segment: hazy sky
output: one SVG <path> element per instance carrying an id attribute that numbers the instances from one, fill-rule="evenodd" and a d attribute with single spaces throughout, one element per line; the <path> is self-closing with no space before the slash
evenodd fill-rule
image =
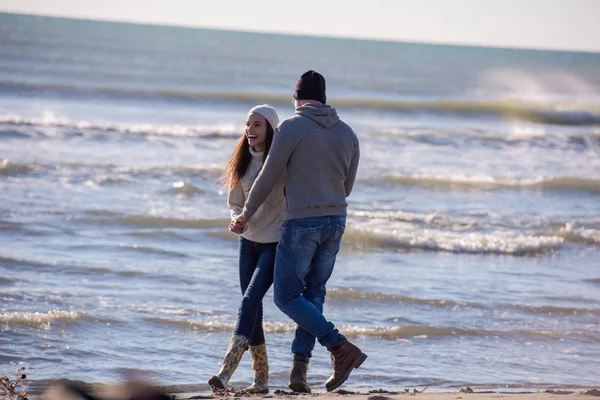
<path id="1" fill-rule="evenodd" d="M 322 0 L 251 0 L 13 0 L 0 0 L 0 11 L 18 12 L 75 17 L 243 30 L 307 34 L 323 36 L 351 37 L 433 42 L 553 49 L 600 51 L 600 0 Z"/>

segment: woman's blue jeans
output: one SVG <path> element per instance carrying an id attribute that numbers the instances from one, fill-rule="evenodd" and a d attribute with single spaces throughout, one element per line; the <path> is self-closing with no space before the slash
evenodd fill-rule
<path id="1" fill-rule="evenodd" d="M 237 323 L 234 332 L 235 335 L 242 335 L 250 338 L 250 346 L 256 346 L 265 343 L 265 339 L 262 321 L 263 321 L 263 313 L 262 300 L 273 282 L 273 274 L 277 243 L 259 243 L 251 241 L 240 236 L 239 247 L 239 276 L 240 284 L 243 296 L 239 309 Z"/>

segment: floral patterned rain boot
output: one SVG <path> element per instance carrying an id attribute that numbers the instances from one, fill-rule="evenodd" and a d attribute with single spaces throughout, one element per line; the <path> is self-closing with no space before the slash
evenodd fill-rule
<path id="1" fill-rule="evenodd" d="M 265 394 L 269 393 L 268 378 L 269 371 L 266 344 L 262 344 L 257 346 L 250 346 L 249 351 L 252 361 L 252 367 L 254 371 L 254 381 L 250 387 L 244 389 L 244 393 L 255 394 Z"/>
<path id="2" fill-rule="evenodd" d="M 227 391 L 227 385 L 231 376 L 236 369 L 244 353 L 248 347 L 249 341 L 247 337 L 240 335 L 233 335 L 222 363 L 221 369 L 217 375 L 211 377 L 208 382 L 214 393 Z"/>

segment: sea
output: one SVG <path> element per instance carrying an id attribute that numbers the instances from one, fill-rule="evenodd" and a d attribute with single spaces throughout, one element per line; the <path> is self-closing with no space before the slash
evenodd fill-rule
<path id="1" fill-rule="evenodd" d="M 258 104 L 273 104 L 282 119 L 293 114 L 292 96 L 297 78 L 309 68 L 321 72 L 327 80 L 327 100 L 360 137 L 361 157 L 356 184 L 349 200 L 347 228 L 326 297 L 324 315 L 369 356 L 342 387 L 348 391 L 401 390 L 456 391 L 467 385 L 476 390 L 580 389 L 598 387 L 600 366 L 600 53 L 509 49 L 296 36 L 0 14 L 0 375 L 12 376 L 25 365 L 31 389 L 38 393 L 57 378 L 93 384 L 117 384 L 132 375 L 141 376 L 172 393 L 211 393 L 206 380 L 217 372 L 236 321 L 241 294 L 238 279 L 238 237 L 228 231 L 229 212 L 219 178 L 243 129 L 247 110 Z M 271 390 L 287 390 L 294 323 L 273 305 L 272 288 L 264 299 Z M 328 351 L 317 344 L 307 377 L 314 392 L 322 392 L 332 369 Z M 237 389 L 252 382 L 253 372 L 247 355 L 229 383 Z"/>

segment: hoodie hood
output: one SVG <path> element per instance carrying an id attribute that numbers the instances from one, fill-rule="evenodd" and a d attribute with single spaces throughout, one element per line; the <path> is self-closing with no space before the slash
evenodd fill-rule
<path id="1" fill-rule="evenodd" d="M 306 104 L 296 109 L 295 114 L 303 116 L 309 118 L 325 128 L 329 128 L 334 126 L 339 120 L 336 110 L 332 107 L 326 104 Z"/>

